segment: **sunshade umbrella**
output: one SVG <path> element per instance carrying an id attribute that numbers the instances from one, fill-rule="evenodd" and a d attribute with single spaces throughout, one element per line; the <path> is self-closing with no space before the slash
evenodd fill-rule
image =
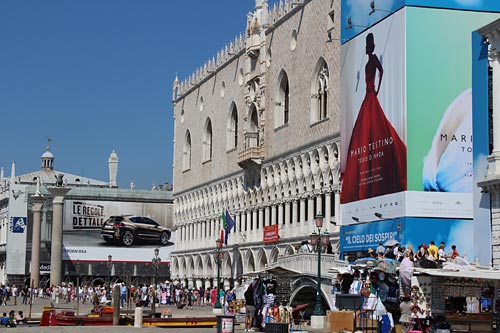
<path id="1" fill-rule="evenodd" d="M 384 246 L 392 247 L 393 246 L 400 243 L 399 242 L 399 241 L 395 239 L 391 239 L 387 240 L 384 244 Z"/>
<path id="2" fill-rule="evenodd" d="M 390 274 L 395 274 L 399 266 L 399 262 L 397 260 L 389 259 L 383 259 L 379 261 L 375 269 Z"/>

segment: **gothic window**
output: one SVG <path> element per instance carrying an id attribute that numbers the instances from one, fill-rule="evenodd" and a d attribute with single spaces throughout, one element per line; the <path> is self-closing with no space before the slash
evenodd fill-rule
<path id="1" fill-rule="evenodd" d="M 203 136 L 203 161 L 208 161 L 212 159 L 212 127 L 210 118 L 207 118 L 205 125 Z"/>
<path id="2" fill-rule="evenodd" d="M 247 133 L 247 146 L 250 147 L 258 147 L 259 145 L 259 133 L 258 116 L 256 107 L 253 103 L 251 108 L 250 115 L 250 120 L 249 133 Z"/>
<path id="3" fill-rule="evenodd" d="M 233 101 L 231 106 L 229 120 L 228 118 L 227 131 L 227 150 L 231 150 L 237 147 L 238 137 L 238 115 L 236 106 Z"/>
<path id="4" fill-rule="evenodd" d="M 189 170 L 191 167 L 191 138 L 189 130 L 187 130 L 185 137 L 184 147 L 183 152 L 183 170 Z"/>
<path id="5" fill-rule="evenodd" d="M 314 80 L 312 84 L 311 93 L 311 123 L 317 122 L 327 118 L 328 113 L 327 112 L 329 84 L 329 72 L 328 67 L 324 59 L 320 59 L 317 64 L 314 76 Z"/>
<path id="6" fill-rule="evenodd" d="M 278 77 L 279 87 L 275 103 L 275 110 L 274 114 L 275 128 L 282 126 L 289 123 L 289 116 L 290 96 L 289 83 L 287 75 L 285 71 L 282 71 Z"/>

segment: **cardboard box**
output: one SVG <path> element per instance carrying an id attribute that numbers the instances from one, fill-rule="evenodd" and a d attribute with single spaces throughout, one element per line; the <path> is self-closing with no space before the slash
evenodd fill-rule
<path id="1" fill-rule="evenodd" d="M 332 311 L 329 318 L 330 326 L 330 332 L 354 331 L 354 311 Z"/>

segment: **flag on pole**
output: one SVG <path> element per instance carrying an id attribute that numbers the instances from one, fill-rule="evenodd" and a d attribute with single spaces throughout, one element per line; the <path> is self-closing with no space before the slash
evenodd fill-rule
<path id="1" fill-rule="evenodd" d="M 225 234 L 224 240 L 224 244 L 227 245 L 228 239 L 231 229 L 233 229 L 235 226 L 235 222 L 228 211 L 227 209 L 224 214 L 224 211 L 222 214 L 223 227 Z"/>
<path id="2" fill-rule="evenodd" d="M 223 228 L 220 229 L 220 238 L 223 244 L 227 244 L 227 242 L 225 240 L 225 230 L 227 222 L 226 221 L 226 216 L 224 210 L 223 210 L 221 215 L 222 225 L 218 225 Z"/>

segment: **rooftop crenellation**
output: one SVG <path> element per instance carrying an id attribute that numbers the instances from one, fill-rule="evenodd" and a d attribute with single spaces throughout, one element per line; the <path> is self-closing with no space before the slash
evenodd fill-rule
<path id="1" fill-rule="evenodd" d="M 274 25 L 298 6 L 303 4 L 308 0 L 277 0 L 269 10 L 268 5 L 268 0 L 256 0 L 256 5 L 263 9 L 264 13 L 262 16 L 256 11 L 247 15 L 247 25 L 245 34 L 241 33 L 217 52 L 216 56 L 208 60 L 191 74 L 180 82 L 177 77 L 174 82 L 172 99 L 175 100 L 183 95 L 206 78 L 211 75 L 224 65 L 234 57 L 244 51 L 247 46 L 247 39 L 252 34 L 260 33 L 261 29 L 265 29 L 270 28 Z"/>

